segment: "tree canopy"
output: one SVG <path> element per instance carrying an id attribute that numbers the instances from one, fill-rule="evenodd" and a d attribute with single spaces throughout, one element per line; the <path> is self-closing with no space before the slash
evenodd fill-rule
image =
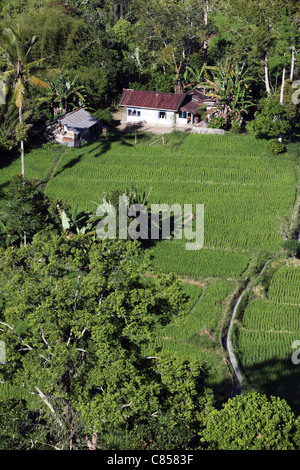
<path id="1" fill-rule="evenodd" d="M 205 395 L 204 384 L 207 368 L 205 364 L 198 361 L 189 361 L 163 354 L 153 348 L 150 353 L 146 353 L 156 328 L 167 323 L 175 315 L 179 317 L 185 297 L 178 283 L 172 276 L 158 276 L 150 280 L 141 276 L 149 261 L 139 262 L 139 249 L 136 242 L 110 241 L 93 241 L 81 235 L 70 238 L 47 230 L 39 232 L 27 246 L 19 249 L 11 247 L 2 252 L 1 263 L 1 339 L 6 345 L 6 362 L 1 371 L 0 395 L 3 386 L 11 389 L 10 398 L 22 396 L 44 420 L 48 444 L 58 448 L 81 448 L 85 446 L 85 436 L 91 441 L 94 434 L 105 443 L 105 436 L 111 432 L 120 433 L 151 422 L 153 427 L 151 431 L 155 436 L 154 422 L 158 423 L 167 416 L 170 430 L 180 424 L 188 429 L 197 427 L 204 407 L 209 397 Z"/>
<path id="2" fill-rule="evenodd" d="M 209 415 L 203 435 L 202 441 L 207 443 L 210 449 L 219 450 L 292 450 L 297 448 L 297 440 L 299 425 L 296 417 L 285 401 L 277 397 L 270 397 L 254 392 L 241 395 L 227 401 L 223 406 L 221 410 L 214 410 Z"/>
<path id="3" fill-rule="evenodd" d="M 161 91 L 173 91 L 178 78 L 183 81 L 187 70 L 192 70 L 195 76 L 200 68 L 214 66 L 223 71 L 228 61 L 240 70 L 245 62 L 249 78 L 247 94 L 235 111 L 239 114 L 248 101 L 257 104 L 260 99 L 283 88 L 286 77 L 292 80 L 298 78 L 299 24 L 299 8 L 296 1 L 274 0 L 255 1 L 209 0 L 160 1 L 144 2 L 140 0 L 116 1 L 110 0 L 82 2 L 71 0 L 66 3 L 59 1 L 16 0 L 2 3 L 0 26 L 2 30 L 20 25 L 20 32 L 27 42 L 36 37 L 36 44 L 31 51 L 32 61 L 47 57 L 47 68 L 58 70 L 63 80 L 72 82 L 76 78 L 77 89 L 83 86 L 89 100 L 84 104 L 94 111 L 117 103 L 123 88 L 138 88 Z M 43 101 L 39 115 L 46 120 L 51 117 L 51 104 Z M 242 95 L 235 82 L 234 96 Z M 251 119 L 255 110 L 254 106 L 246 119 Z M 214 85 L 219 86 L 214 79 Z"/>

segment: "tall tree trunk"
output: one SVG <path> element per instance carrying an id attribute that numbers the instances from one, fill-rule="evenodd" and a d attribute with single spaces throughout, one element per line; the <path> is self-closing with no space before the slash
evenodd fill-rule
<path id="1" fill-rule="evenodd" d="M 268 55 L 266 52 L 264 62 L 265 81 L 266 90 L 269 95 L 271 92 L 269 78 L 269 72 L 268 59 Z"/>
<path id="2" fill-rule="evenodd" d="M 286 69 L 286 66 L 285 65 L 283 66 L 282 79 L 280 95 L 280 103 L 283 107 L 284 88 L 285 82 Z M 280 135 L 278 140 L 280 141 L 278 142 L 282 142 L 282 135 Z"/>
<path id="3" fill-rule="evenodd" d="M 292 81 L 294 76 L 295 60 L 295 47 L 296 46 L 292 45 L 292 52 L 291 65 L 290 76 L 290 80 Z"/>
<path id="4" fill-rule="evenodd" d="M 98 437 L 97 433 L 93 433 L 92 437 L 92 441 L 91 443 L 87 436 L 85 436 L 85 438 L 87 445 L 90 451 L 91 450 L 97 450 L 98 438 Z"/>
<path id="5" fill-rule="evenodd" d="M 25 167 L 24 148 L 24 142 L 23 137 L 20 141 L 21 160 L 21 170 L 23 182 L 24 185 L 25 183 Z M 22 107 L 23 106 L 19 106 L 19 122 L 22 129 L 23 124 Z"/>
<path id="6" fill-rule="evenodd" d="M 208 21 L 208 3 L 206 0 L 204 8 L 204 25 L 205 35 L 203 45 L 203 57 L 204 65 L 207 66 L 208 48 L 208 35 L 207 31 Z"/>
<path id="7" fill-rule="evenodd" d="M 281 91 L 280 94 L 280 104 L 283 105 L 284 88 L 285 84 L 286 67 L 284 64 L 282 75 Z"/>

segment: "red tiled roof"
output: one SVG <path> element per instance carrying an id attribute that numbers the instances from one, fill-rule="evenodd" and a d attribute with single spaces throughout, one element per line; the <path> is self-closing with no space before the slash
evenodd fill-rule
<path id="1" fill-rule="evenodd" d="M 128 89 L 123 89 L 122 95 L 119 106 L 127 106 L 131 107 L 144 108 L 157 109 L 169 111 L 178 111 L 186 95 L 184 94 L 180 94 L 160 92 L 152 91 L 138 90 Z"/>

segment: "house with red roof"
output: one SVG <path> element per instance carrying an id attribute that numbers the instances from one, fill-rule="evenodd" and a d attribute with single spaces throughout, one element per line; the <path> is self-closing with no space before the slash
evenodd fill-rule
<path id="1" fill-rule="evenodd" d="M 186 93 L 171 93 L 129 89 L 123 89 L 123 91 L 119 106 L 126 108 L 126 121 L 132 123 L 144 123 L 158 125 L 175 126 L 175 124 L 182 125 L 192 125 L 199 124 L 201 120 L 199 112 L 200 106 L 205 105 L 206 108 L 207 122 L 211 115 L 216 108 L 216 102 L 205 95 L 204 91 L 200 89 L 191 90 Z"/>

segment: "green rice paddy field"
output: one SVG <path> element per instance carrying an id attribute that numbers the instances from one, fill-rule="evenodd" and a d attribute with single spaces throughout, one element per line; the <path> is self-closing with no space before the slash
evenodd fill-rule
<path id="1" fill-rule="evenodd" d="M 292 261 L 287 261 L 278 265 L 270 280 L 265 293 L 256 295 L 252 293 L 244 311 L 236 325 L 235 338 L 235 346 L 236 354 L 239 359 L 246 382 L 252 388 L 257 388 L 267 394 L 279 395 L 287 400 L 300 415 L 300 373 L 298 361 L 300 354 L 299 350 L 300 328 L 300 262 Z M 296 361 L 292 359 L 294 353 Z"/>
<path id="2" fill-rule="evenodd" d="M 178 132 L 165 135 L 165 145 L 157 141 L 157 136 L 140 134 L 136 145 L 132 135 L 113 136 L 73 149 L 49 144 L 26 155 L 26 177 L 43 180 L 46 194 L 66 201 L 77 210 L 96 210 L 104 192 L 108 193 L 114 189 L 125 190 L 136 186 L 138 190 L 147 192 L 151 188 L 150 203 L 181 204 L 204 204 L 204 247 L 197 251 L 186 251 L 184 239 L 159 241 L 152 247 L 155 263 L 161 271 L 175 273 L 181 280 L 190 299 L 186 307 L 187 317 L 179 323 L 175 321 L 157 334 L 156 344 L 170 351 L 176 351 L 185 357 L 203 357 L 211 367 L 208 384 L 215 389 L 217 397 L 231 394 L 232 382 L 230 368 L 222 347 L 222 333 L 228 324 L 234 295 L 246 276 L 252 275 L 253 260 L 260 257 L 267 259 L 277 255 L 281 251 L 282 237 L 279 230 L 281 222 L 291 215 L 297 199 L 297 174 L 295 146 L 291 146 L 291 151 L 281 156 L 269 156 L 266 150 L 266 142 L 247 135 L 194 135 Z M 269 300 L 254 300 L 249 303 L 237 329 L 235 345 L 240 363 L 245 373 L 249 385 L 257 389 L 282 392 L 282 380 L 285 376 L 288 353 L 283 347 L 290 347 L 292 337 L 300 340 L 300 299 L 288 297 L 270 284 Z M 4 191 L 13 175 L 20 171 L 20 163 L 18 159 L 11 161 L 3 161 L 0 176 L 0 190 Z M 286 280 L 286 285 L 291 285 L 292 292 L 300 292 L 300 276 Z M 267 377 L 260 368 L 262 362 L 268 366 Z M 282 351 L 276 356 L 270 352 L 271 344 L 274 351 Z M 294 401 L 294 393 L 288 397 Z M 289 334 L 288 341 L 282 339 Z"/>

